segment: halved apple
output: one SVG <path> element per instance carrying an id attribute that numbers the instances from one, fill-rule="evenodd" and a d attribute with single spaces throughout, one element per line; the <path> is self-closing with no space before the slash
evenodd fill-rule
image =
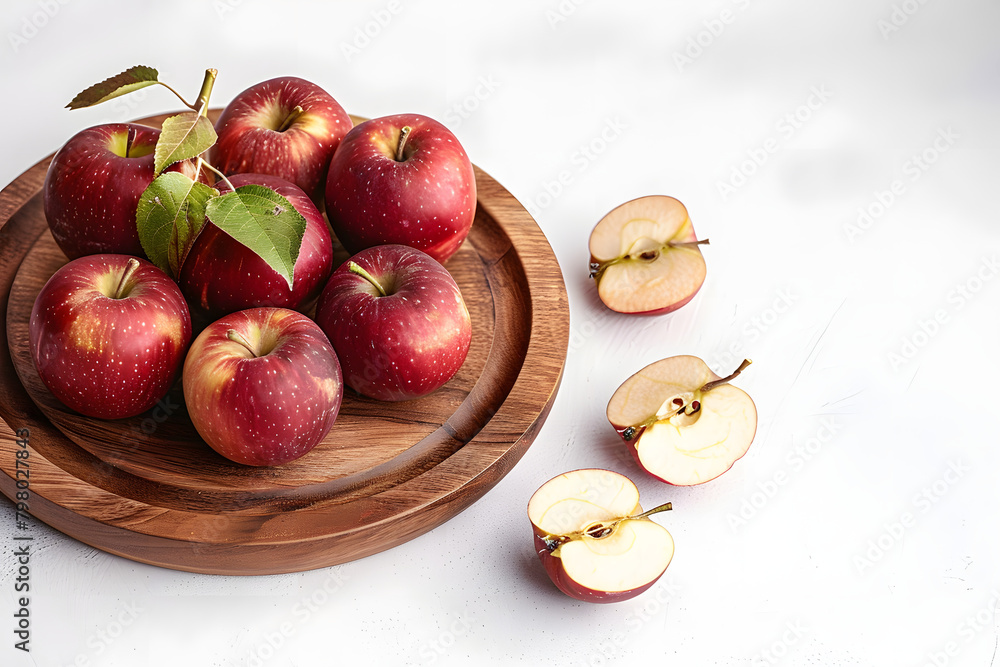
<path id="1" fill-rule="evenodd" d="M 674 544 L 670 532 L 648 518 L 652 514 L 672 508 L 669 503 L 642 513 L 637 486 L 626 477 L 610 471 L 598 469 L 583 469 L 562 474 L 545 483 L 531 496 L 527 511 L 532 525 L 536 550 L 551 580 L 562 592 L 578 600 L 606 603 L 627 600 L 647 590 L 665 571 L 673 556 Z"/>
<path id="2" fill-rule="evenodd" d="M 698 241 L 685 206 L 674 197 L 655 195 L 637 198 L 615 208 L 601 219 L 592 231 L 589 242 L 591 276 L 595 279 L 600 300 L 612 310 L 623 313 L 660 314 L 676 310 L 690 301 L 705 281 L 706 265 L 699 246 L 709 240 Z"/>
<path id="3" fill-rule="evenodd" d="M 612 396 L 607 407 L 608 420 L 626 443 L 635 459 L 642 468 L 662 481 L 675 485 L 695 485 L 714 479 L 726 471 L 748 451 L 756 432 L 757 414 L 753 400 L 743 391 L 728 383 L 751 363 L 746 359 L 735 372 L 724 378 L 719 377 L 698 357 L 684 355 L 664 359 L 647 366 L 626 380 Z"/>

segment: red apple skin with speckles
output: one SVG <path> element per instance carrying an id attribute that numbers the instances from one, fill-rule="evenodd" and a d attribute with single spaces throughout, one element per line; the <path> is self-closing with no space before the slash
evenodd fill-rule
<path id="1" fill-rule="evenodd" d="M 275 466 L 297 459 L 313 449 L 330 431 L 338 415 L 343 395 L 342 371 L 336 354 L 322 330 L 309 318 L 293 310 L 278 308 L 254 308 L 230 314 L 209 325 L 193 342 L 184 364 L 183 387 L 188 412 L 197 431 L 209 446 L 221 455 L 235 462 L 252 466 Z M 229 330 L 236 332 L 251 348 L 229 337 Z"/>
<path id="2" fill-rule="evenodd" d="M 137 260 L 139 265 L 125 282 L 122 299 L 114 297 L 131 258 L 123 255 L 91 255 L 74 260 L 61 268 L 50 278 L 36 298 L 29 322 L 30 348 L 35 365 L 43 382 L 61 402 L 84 415 L 105 419 L 117 419 L 137 415 L 151 408 L 167 394 L 179 371 L 192 335 L 189 311 L 180 290 L 164 272 L 145 260 Z"/>
<path id="3" fill-rule="evenodd" d="M 186 298 L 197 313 L 210 320 L 235 311 L 264 306 L 303 309 L 313 304 L 333 270 L 333 245 L 329 227 L 317 207 L 300 188 L 278 177 L 258 174 L 238 174 L 229 179 L 235 187 L 251 184 L 267 187 L 285 197 L 306 220 L 307 224 L 293 272 L 292 288 L 283 277 L 255 253 L 208 221 L 197 238 L 182 266 L 178 282 Z M 230 191 L 224 181 L 216 184 L 221 194 Z"/>
<path id="4" fill-rule="evenodd" d="M 297 77 L 281 77 L 259 83 L 238 94 L 223 111 L 215 124 L 218 140 L 210 151 L 210 163 L 227 175 L 246 173 L 270 174 L 294 183 L 318 202 L 330 160 L 341 141 L 353 125 L 349 115 L 333 97 L 318 85 Z M 280 129 L 295 106 L 301 106 L 304 113 L 288 123 L 288 128 Z"/>
<path id="5" fill-rule="evenodd" d="M 471 320 L 459 287 L 448 271 L 438 262 L 422 251 L 396 244 L 372 247 L 357 254 L 350 259 L 370 274 L 387 291 L 384 297 L 366 278 L 351 271 L 347 261 L 335 270 L 317 303 L 316 320 L 334 345 L 343 366 L 345 383 L 360 394 L 383 401 L 404 401 L 427 395 L 448 382 L 464 363 L 471 341 Z"/>
<path id="6" fill-rule="evenodd" d="M 452 132 L 439 122 L 422 115 L 401 114 L 365 121 L 350 131 L 341 143 L 331 162 L 326 184 L 326 211 L 335 235 L 349 252 L 355 253 L 372 246 L 386 244 L 405 244 L 423 251 L 442 263 L 457 251 L 469 233 L 475 217 L 477 192 L 474 170 L 466 152 Z M 402 127 L 411 127 L 405 142 L 401 161 L 396 160 Z"/>
<path id="7" fill-rule="evenodd" d="M 139 199 L 154 177 L 154 148 L 161 131 L 143 125 L 118 123 L 91 127 L 76 134 L 56 153 L 49 166 L 43 186 L 44 213 L 55 241 L 66 255 L 72 259 L 86 255 L 108 253 L 145 257 L 137 232 L 136 213 Z M 178 171 L 191 178 L 195 178 L 195 166 L 189 160 L 171 165 L 166 171 Z M 131 145 L 127 143 L 130 131 L 135 133 Z"/>

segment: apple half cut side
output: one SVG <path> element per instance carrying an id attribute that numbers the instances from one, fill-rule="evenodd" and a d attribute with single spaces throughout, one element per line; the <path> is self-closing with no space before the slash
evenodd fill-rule
<path id="1" fill-rule="evenodd" d="M 618 206 L 602 218 L 591 233 L 589 244 L 590 256 L 590 275 L 594 278 L 600 299 L 610 309 L 621 313 L 644 314 L 663 314 L 680 308 L 693 298 L 704 282 L 707 269 L 699 245 L 708 244 L 708 240 L 698 240 L 685 206 L 674 197 L 654 195 L 635 199 Z"/>
<path id="2" fill-rule="evenodd" d="M 607 407 L 607 418 L 625 442 L 639 466 L 662 481 L 675 485 L 695 485 L 714 479 L 725 472 L 748 451 L 756 432 L 757 416 L 755 404 L 749 395 L 728 383 L 752 363 L 746 359 L 734 373 L 724 378 L 717 375 L 698 356 L 680 355 L 654 362 L 627 379 L 612 396 Z"/>
<path id="3" fill-rule="evenodd" d="M 634 483 L 623 475 L 602 469 L 583 469 L 562 474 L 543 484 L 529 500 L 527 511 L 533 529 L 535 548 L 546 571 L 557 588 L 570 597 L 583 601 L 604 603 L 617 602 L 635 597 L 653 585 L 665 571 L 674 554 L 674 543 L 669 531 L 648 518 L 651 514 L 671 509 L 669 502 L 644 513 L 639 505 L 639 492 Z"/>

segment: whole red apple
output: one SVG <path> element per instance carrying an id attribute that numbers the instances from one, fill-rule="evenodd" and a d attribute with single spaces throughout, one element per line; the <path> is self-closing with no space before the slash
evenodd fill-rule
<path id="1" fill-rule="evenodd" d="M 32 356 L 41 380 L 57 398 L 69 407 L 91 417 L 114 419 L 137 415 L 152 407 L 166 395 L 176 377 L 191 339 L 191 321 L 187 305 L 175 283 L 162 271 L 147 261 L 122 255 L 105 254 L 77 258 L 59 269 L 47 282 L 37 297 L 30 317 L 29 336 Z"/>
<path id="2" fill-rule="evenodd" d="M 333 247 L 329 227 L 317 207 L 300 188 L 278 177 L 258 174 L 238 174 L 229 179 L 235 187 L 251 184 L 267 187 L 284 196 L 305 219 L 307 224 L 293 272 L 293 286 L 289 288 L 287 281 L 255 253 L 213 224 L 208 220 L 192 246 L 181 269 L 178 281 L 184 294 L 195 309 L 213 319 L 228 313 L 253 307 L 271 306 L 295 309 L 311 305 L 322 289 L 333 268 Z M 230 192 L 229 187 L 223 180 L 215 184 L 221 193 Z"/>
<path id="3" fill-rule="evenodd" d="M 54 239 L 65 254 L 71 259 L 91 254 L 112 253 L 145 257 L 136 228 L 136 214 L 139 198 L 154 178 L 154 148 L 161 131 L 141 125 L 116 123 L 91 127 L 76 134 L 56 153 L 48 169 L 43 188 L 44 212 Z M 171 166 L 167 171 L 180 171 L 191 178 L 195 176 L 194 164 L 188 160 Z"/>
<path id="4" fill-rule="evenodd" d="M 405 244 L 425 252 L 442 263 L 457 251 L 469 233 L 476 212 L 476 183 L 472 164 L 457 138 L 442 124 L 430 118 L 413 113 L 376 118 L 360 124 L 348 133 L 332 159 L 326 184 L 326 211 L 335 234 L 349 252 L 355 253 L 365 248 L 385 244 Z"/>
<path id="5" fill-rule="evenodd" d="M 233 313 L 209 325 L 193 342 L 184 364 L 183 383 L 186 406 L 195 428 L 210 447 L 223 456 L 238 463 L 256 466 L 280 465 L 303 456 L 325 437 L 336 420 L 343 396 L 342 372 L 336 353 L 321 329 L 310 319 L 295 311 L 279 308 L 256 308 Z"/>
<path id="6" fill-rule="evenodd" d="M 447 382 L 463 366 L 471 341 L 471 320 L 458 285 L 442 265 L 424 252 L 402 245 L 384 245 L 363 250 L 334 271 L 317 304 L 316 319 L 333 344 L 343 365 L 346 384 L 365 396 L 388 401 L 408 400 L 429 394 Z"/>
<path id="7" fill-rule="evenodd" d="M 331 95 L 314 83 L 295 77 L 281 77 L 259 83 L 238 94 L 223 111 L 216 123 L 217 141 L 210 153 L 211 164 L 228 175 L 243 173 L 257 173 L 277 176 L 295 184 L 318 201 L 331 156 L 352 126 L 350 117 Z"/>

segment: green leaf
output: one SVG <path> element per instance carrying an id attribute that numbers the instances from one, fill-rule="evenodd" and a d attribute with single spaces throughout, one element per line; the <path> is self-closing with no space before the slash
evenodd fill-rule
<path id="1" fill-rule="evenodd" d="M 175 278 L 179 277 L 181 269 L 190 249 L 205 223 L 207 205 L 210 199 L 218 195 L 218 191 L 202 183 L 197 182 L 180 173 L 171 172 L 162 175 L 153 180 L 140 197 L 137 212 L 137 229 L 142 247 L 152 262 Z"/>
<path id="2" fill-rule="evenodd" d="M 156 69 L 144 66 L 135 66 L 88 88 L 77 95 L 66 107 L 72 110 L 92 106 L 120 96 L 158 83 L 158 73 Z"/>
<path id="3" fill-rule="evenodd" d="M 154 154 L 154 173 L 159 174 L 173 163 L 196 157 L 212 146 L 218 138 L 211 121 L 195 112 L 185 112 L 168 118 L 163 122 L 161 133 L 157 141 Z"/>
<path id="4" fill-rule="evenodd" d="M 291 289 L 293 282 L 293 271 L 306 226 L 306 220 L 291 204 L 288 200 L 271 189 L 256 185 L 246 185 L 209 201 L 206 210 L 207 215 L 214 224 L 258 255 L 273 269 L 285 278 Z"/>

